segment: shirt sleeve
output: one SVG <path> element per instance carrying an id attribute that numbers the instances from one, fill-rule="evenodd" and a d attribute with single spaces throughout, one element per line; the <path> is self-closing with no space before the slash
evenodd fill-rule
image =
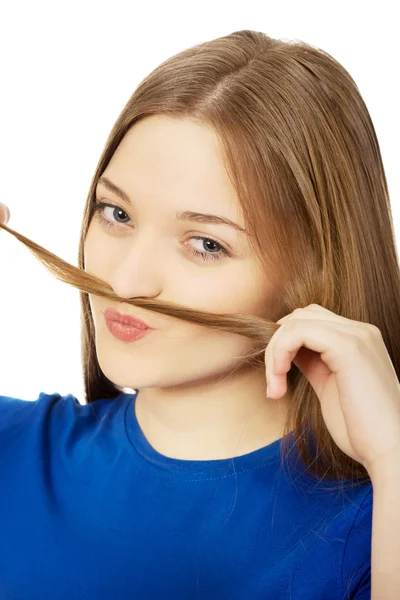
<path id="1" fill-rule="evenodd" d="M 371 566 L 370 562 L 364 566 L 362 578 L 360 580 L 355 593 L 352 597 L 351 595 L 352 600 L 371 600 Z"/>
<path id="2" fill-rule="evenodd" d="M 357 511 L 355 518 L 348 535 L 344 555 L 342 570 L 343 596 L 346 600 L 371 600 L 371 554 L 372 532 L 372 521 L 373 489 L 371 485 Z"/>

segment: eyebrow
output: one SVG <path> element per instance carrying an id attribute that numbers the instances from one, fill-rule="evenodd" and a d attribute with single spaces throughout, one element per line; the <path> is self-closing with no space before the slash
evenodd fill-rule
<path id="1" fill-rule="evenodd" d="M 240 226 L 236 223 L 226 218 L 215 215 L 201 213 L 190 211 L 186 211 L 182 212 L 177 212 L 175 217 L 179 220 L 209 224 L 218 224 L 227 225 L 239 231 L 248 235 L 245 229 Z M 104 176 L 103 176 L 97 181 L 110 191 L 121 198 L 128 204 L 132 204 L 131 200 L 124 190 L 123 190 Z"/>

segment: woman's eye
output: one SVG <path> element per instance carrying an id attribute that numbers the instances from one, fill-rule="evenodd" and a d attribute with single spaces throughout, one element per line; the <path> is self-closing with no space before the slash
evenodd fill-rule
<path id="1" fill-rule="evenodd" d="M 205 246 L 211 244 L 212 248 L 208 248 L 209 251 L 199 251 L 193 248 L 192 247 L 192 252 L 193 256 L 197 257 L 201 257 L 204 261 L 211 260 L 219 260 L 225 256 L 229 256 L 228 251 L 220 244 L 214 240 L 210 238 L 199 236 L 193 236 L 190 240 L 200 240 L 200 247 L 204 249 Z M 214 247 L 217 246 L 217 249 Z"/>
<path id="2" fill-rule="evenodd" d="M 118 224 L 126 225 L 126 221 L 124 219 L 130 220 L 129 215 L 119 207 L 117 205 L 113 205 L 99 201 L 93 201 L 93 209 L 95 218 L 103 225 L 110 227 L 118 227 Z M 106 208 L 110 209 L 109 214 L 108 213 L 109 218 L 104 218 L 103 213 Z M 109 219 L 119 219 L 116 222 Z"/>
<path id="3" fill-rule="evenodd" d="M 129 215 L 118 206 L 93 199 L 92 205 L 93 213 L 93 217 L 103 226 L 114 229 L 121 229 L 130 219 Z M 188 246 L 189 250 L 194 257 L 201 257 L 203 261 L 218 260 L 226 256 L 230 256 L 229 252 L 220 244 L 211 238 L 200 236 L 194 236 L 185 242 L 185 247 Z M 202 243 L 198 244 L 202 250 L 198 250 L 187 244 L 192 240 L 197 240 Z M 103 215 L 106 208 L 110 209 L 108 216 L 106 219 Z M 212 246 L 205 249 L 205 245 Z"/>

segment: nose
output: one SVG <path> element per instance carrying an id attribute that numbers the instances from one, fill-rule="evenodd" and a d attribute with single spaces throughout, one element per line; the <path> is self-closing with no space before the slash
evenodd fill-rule
<path id="1" fill-rule="evenodd" d="M 134 241 L 124 248 L 124 256 L 116 258 L 116 264 L 112 264 L 112 271 L 109 278 L 109 282 L 116 294 L 123 298 L 128 298 L 140 296 L 151 298 L 157 297 L 162 292 L 162 283 L 165 276 L 165 269 L 160 261 L 161 252 L 156 248 L 156 241 L 153 236 L 145 235 L 143 231 L 141 236 L 138 232 Z"/>

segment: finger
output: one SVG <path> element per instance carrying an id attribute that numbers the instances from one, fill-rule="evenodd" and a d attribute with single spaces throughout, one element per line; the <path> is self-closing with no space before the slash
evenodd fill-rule
<path id="1" fill-rule="evenodd" d="M 0 203 L 0 222 L 6 225 L 10 217 L 10 212 L 7 206 L 2 203 Z"/>
<path id="2" fill-rule="evenodd" d="M 339 371 L 338 358 L 340 351 L 340 346 L 344 344 L 347 339 L 356 337 L 353 330 L 350 334 L 348 324 L 326 320 L 316 320 L 314 315 L 314 320 L 297 319 L 284 323 L 272 337 L 266 351 L 266 373 L 268 389 L 268 396 L 277 399 L 287 392 L 287 374 L 290 369 L 293 360 L 303 347 L 317 353 L 322 354 L 321 358 L 327 365 L 331 372 Z M 315 385 L 315 381 L 310 383 Z"/>

